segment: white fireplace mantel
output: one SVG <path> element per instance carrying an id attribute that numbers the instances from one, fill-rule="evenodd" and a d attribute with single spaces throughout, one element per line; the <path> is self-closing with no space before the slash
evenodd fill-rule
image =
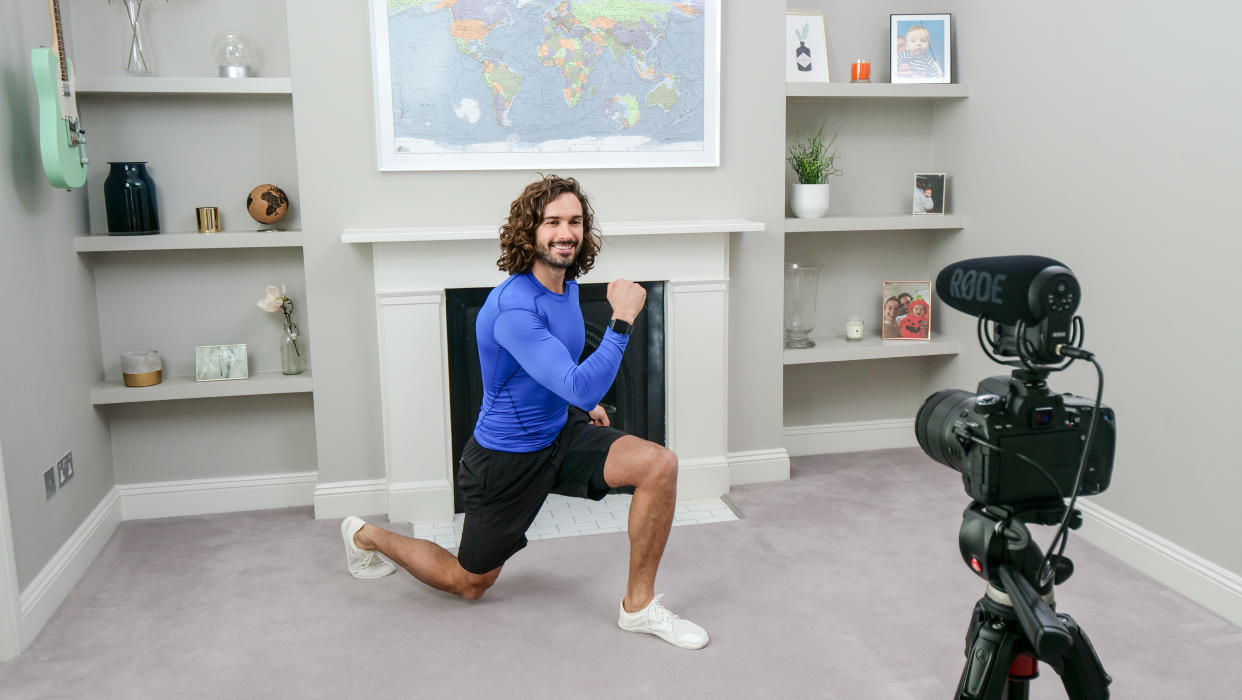
<path id="1" fill-rule="evenodd" d="M 453 478 L 445 301 L 445 289 L 495 286 L 506 276 L 496 268 L 498 232 L 496 225 L 345 230 L 342 243 L 372 245 L 386 470 L 388 516 L 394 522 L 434 523 L 451 521 L 453 514 Z M 763 223 L 746 220 L 694 220 L 609 223 L 601 226 L 603 245 L 594 269 L 580 282 L 607 282 L 619 277 L 666 282 L 666 406 L 668 446 L 679 456 L 678 499 L 710 498 L 728 493 L 729 465 L 727 457 L 729 233 L 764 230 Z"/>

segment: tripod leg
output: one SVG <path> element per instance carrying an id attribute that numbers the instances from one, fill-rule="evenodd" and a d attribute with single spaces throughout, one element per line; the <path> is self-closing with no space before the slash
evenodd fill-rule
<path id="1" fill-rule="evenodd" d="M 1016 646 L 1022 638 L 1020 630 L 1016 630 L 1004 620 L 986 611 L 981 603 L 976 605 L 967 637 L 966 662 L 957 691 L 957 700 L 1001 700 L 1004 696 L 1009 678 L 1009 671 L 1017 652 Z"/>
<path id="2" fill-rule="evenodd" d="M 1113 681 L 1105 671 L 1086 633 L 1068 614 L 1058 612 L 1058 616 L 1068 629 L 1073 639 L 1073 643 L 1062 655 L 1059 663 L 1050 664 L 1060 674 L 1069 700 L 1106 700 L 1109 696 L 1108 685 Z"/>

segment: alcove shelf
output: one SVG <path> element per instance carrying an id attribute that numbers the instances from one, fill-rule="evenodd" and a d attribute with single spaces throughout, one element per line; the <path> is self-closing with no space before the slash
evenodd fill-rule
<path id="1" fill-rule="evenodd" d="M 299 375 L 284 375 L 278 371 L 255 372 L 248 379 L 224 380 L 200 382 L 191 377 L 167 377 L 159 384 L 147 387 L 129 387 L 117 380 L 106 380 L 93 387 L 90 393 L 92 405 L 103 405 L 175 400 L 298 393 L 308 393 L 313 391 L 312 373 L 308 370 Z"/>
<path id="2" fill-rule="evenodd" d="M 151 235 L 126 235 L 114 236 L 102 234 L 80 234 L 75 237 L 75 250 L 80 253 L 135 251 L 258 248 L 303 247 L 303 236 L 301 231 L 290 230 L 286 231 L 255 231 L 223 232 L 212 234 L 201 234 L 197 232 L 167 232 Z"/>
<path id="3" fill-rule="evenodd" d="M 828 336 L 811 336 L 817 345 L 813 348 L 797 349 L 787 349 L 783 351 L 783 365 L 839 362 L 942 355 L 955 355 L 960 353 L 960 344 L 957 339 L 946 336 L 935 336 L 929 341 L 911 340 L 883 340 L 877 335 L 868 335 L 858 341 L 847 341 L 843 335 Z"/>
<path id="4" fill-rule="evenodd" d="M 785 218 L 784 230 L 788 233 L 799 232 L 834 232 L 857 231 L 906 230 L 959 230 L 965 227 L 965 216 L 958 214 L 931 215 L 893 214 L 863 214 L 859 215 L 833 215 L 821 218 Z"/>
<path id="5" fill-rule="evenodd" d="M 786 97 L 882 99 L 961 99 L 970 96 L 969 84 L 903 84 L 881 83 L 804 83 L 795 82 L 786 84 Z"/>
<path id="6" fill-rule="evenodd" d="M 82 78 L 77 85 L 77 93 L 84 95 L 101 94 L 204 94 L 219 95 L 292 94 L 292 80 L 286 77 L 255 78 L 112 76 L 110 77 Z"/>

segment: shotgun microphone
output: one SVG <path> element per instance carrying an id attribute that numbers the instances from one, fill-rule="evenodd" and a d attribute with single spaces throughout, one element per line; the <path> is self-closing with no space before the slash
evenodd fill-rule
<path id="1" fill-rule="evenodd" d="M 1018 255 L 969 259 L 949 265 L 940 272 L 936 281 L 936 291 L 941 300 L 953 308 L 973 316 L 985 318 L 1001 326 L 1000 335 L 993 348 L 998 354 L 1022 357 L 1026 355 L 1041 363 L 1054 363 L 1064 359 L 1058 346 L 1071 344 L 1074 314 L 1080 301 L 1080 286 L 1072 271 L 1060 262 L 1041 256 Z"/>

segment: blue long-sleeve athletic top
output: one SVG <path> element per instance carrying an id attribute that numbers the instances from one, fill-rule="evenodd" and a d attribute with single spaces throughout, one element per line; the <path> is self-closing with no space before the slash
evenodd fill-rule
<path id="1" fill-rule="evenodd" d="M 484 388 L 481 406 L 474 432 L 475 441 L 486 448 L 510 452 L 534 452 L 551 444 L 566 422 L 569 403 L 589 412 L 598 404 L 616 377 L 628 337 L 607 329 L 597 349 L 580 364 L 576 363 L 585 345 L 585 330 L 576 281 L 566 279 L 562 295 L 547 290 L 531 272 L 512 275 L 491 291 L 477 317 L 476 332 Z"/>

